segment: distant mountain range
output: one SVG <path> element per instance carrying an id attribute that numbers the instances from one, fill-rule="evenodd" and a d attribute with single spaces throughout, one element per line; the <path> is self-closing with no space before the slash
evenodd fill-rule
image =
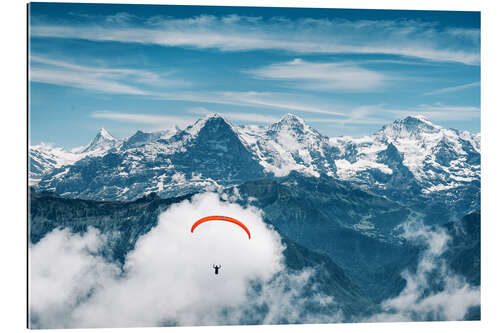
<path id="1" fill-rule="evenodd" d="M 56 169 L 69 166 L 86 157 L 93 157 L 102 156 L 120 146 L 122 142 L 111 135 L 103 127 L 89 145 L 68 150 L 48 144 L 35 145 L 30 147 L 29 158 L 29 181 L 30 185 L 34 185 L 38 183 L 44 175 L 48 174 Z"/>
<path id="2" fill-rule="evenodd" d="M 294 171 L 308 177 L 326 177 L 351 183 L 368 192 L 383 196 L 425 212 L 429 220 L 458 218 L 480 207 L 480 135 L 441 127 L 420 116 L 410 116 L 387 125 L 372 135 L 360 138 L 342 137 L 330 138 L 321 134 L 296 115 L 288 114 L 279 121 L 267 126 L 236 126 L 220 115 L 210 114 L 184 129 L 149 133 L 138 131 L 129 138 L 119 141 L 102 128 L 88 146 L 69 151 L 47 145 L 30 146 L 30 182 L 37 191 L 52 191 L 64 197 L 100 200 L 133 200 L 155 191 L 163 198 L 209 190 L 214 190 L 256 179 L 285 177 Z"/>

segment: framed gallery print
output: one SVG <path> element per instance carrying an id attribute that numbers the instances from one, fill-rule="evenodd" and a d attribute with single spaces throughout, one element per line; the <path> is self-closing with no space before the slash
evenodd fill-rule
<path id="1" fill-rule="evenodd" d="M 481 153 L 480 138 L 480 12 L 404 10 L 60 3 L 29 3 L 28 8 L 28 179 L 29 327 L 35 329 L 72 328 L 249 325 L 288 324 L 481 320 L 480 289 Z"/>

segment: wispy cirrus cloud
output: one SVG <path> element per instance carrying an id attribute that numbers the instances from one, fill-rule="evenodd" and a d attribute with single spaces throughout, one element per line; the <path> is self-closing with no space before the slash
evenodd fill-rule
<path id="1" fill-rule="evenodd" d="M 235 122 L 268 124 L 278 121 L 285 111 L 294 111 L 302 116 L 308 123 L 319 125 L 325 125 L 330 128 L 357 128 L 361 125 L 384 125 L 396 119 L 418 114 L 436 122 L 449 121 L 469 121 L 478 120 L 480 116 L 480 108 L 472 106 L 446 105 L 438 103 L 434 104 L 424 104 L 413 107 L 403 108 L 395 108 L 384 104 L 353 106 L 339 104 L 330 106 L 335 112 L 330 113 L 326 110 L 321 109 L 315 110 L 307 107 L 305 112 L 300 105 L 292 106 L 289 101 L 288 108 L 268 108 L 276 114 L 236 111 L 226 112 L 214 109 L 208 109 L 204 107 L 195 107 L 187 110 L 188 113 L 194 115 L 177 116 L 148 114 L 128 113 L 113 111 L 96 111 L 91 114 L 91 118 L 105 119 L 119 122 L 149 125 L 151 130 L 155 130 L 173 126 L 185 127 L 196 120 L 200 116 L 204 116 L 211 113 L 218 113 Z M 208 98 L 205 102 L 209 101 L 217 104 L 242 105 L 248 107 L 260 105 L 251 103 L 239 102 L 237 98 L 233 100 L 219 99 L 217 103 Z M 268 94 L 266 98 L 284 98 L 280 95 Z M 211 98 L 225 95 L 221 93 L 220 95 L 214 94 Z M 204 95 L 199 97 L 196 101 L 203 100 Z M 179 96 L 188 100 L 190 96 Z"/>
<path id="2" fill-rule="evenodd" d="M 219 17 L 202 15 L 195 17 L 179 19 L 157 16 L 140 21 L 103 19 L 99 21 L 93 20 L 87 24 L 56 24 L 34 20 L 30 32 L 32 37 L 73 38 L 97 41 L 109 41 L 127 43 L 154 44 L 168 47 L 209 48 L 225 51 L 278 50 L 303 54 L 379 54 L 418 58 L 433 61 L 455 62 L 472 65 L 476 65 L 480 62 L 478 29 L 438 29 L 434 24 L 405 20 L 362 20 L 358 21 L 304 18 L 295 20 L 280 18 L 267 19 L 234 15 Z"/>
<path id="3" fill-rule="evenodd" d="M 204 116 L 211 114 L 216 113 L 220 114 L 232 121 L 239 121 L 257 123 L 262 123 L 267 124 L 279 121 L 280 117 L 269 115 L 256 113 L 242 112 L 217 112 L 207 109 L 203 107 L 197 107 L 189 110 L 189 112 L 197 115 Z"/>
<path id="4" fill-rule="evenodd" d="M 158 115 L 153 114 L 135 113 L 130 113 L 111 111 L 102 110 L 93 112 L 90 115 L 91 118 L 111 120 L 113 121 L 136 124 L 153 126 L 156 128 L 164 129 L 165 127 L 180 126 L 186 126 L 196 120 L 196 117 L 184 116 Z"/>
<path id="5" fill-rule="evenodd" d="M 383 104 L 369 105 L 351 105 L 338 102 L 329 98 L 320 98 L 306 94 L 260 91 L 209 91 L 181 90 L 170 92 L 155 88 L 168 86 L 169 82 L 164 77 L 150 71 L 128 68 L 112 68 L 89 66 L 35 55 L 30 58 L 32 62 L 30 76 L 31 81 L 48 83 L 73 87 L 106 93 L 144 96 L 150 99 L 219 105 L 226 105 L 255 108 L 257 112 L 245 112 L 235 109 L 230 114 L 219 111 L 230 119 L 236 121 L 262 123 L 270 123 L 276 121 L 284 111 L 308 115 L 307 120 L 313 123 L 330 124 L 334 126 L 382 125 L 395 118 L 418 113 L 436 121 L 461 120 L 471 120 L 478 119 L 480 115 L 480 107 L 468 106 L 454 106 L 439 104 L 426 104 L 400 109 Z M 341 75 L 331 79 L 330 74 L 335 76 L 336 64 L 324 63 L 314 63 L 300 60 L 263 67 L 253 74 L 282 80 L 317 81 L 325 86 L 349 84 L 354 88 L 362 78 L 345 80 Z M 122 122 L 151 125 L 156 129 L 174 125 L 185 126 L 196 119 L 191 116 L 171 116 L 122 113 L 116 112 L 94 112 L 91 117 Z M 465 89 L 478 83 L 448 88 L 443 92 Z M 368 86 L 379 84 L 377 75 Z M 356 64 L 346 70 L 357 69 Z M 264 114 L 262 110 L 276 114 Z"/>
<path id="6" fill-rule="evenodd" d="M 82 65 L 71 62 L 51 59 L 35 55 L 31 56 L 30 75 L 30 81 L 71 87 L 111 94 L 121 94 L 145 96 L 150 99 L 229 105 L 300 112 L 326 114 L 334 116 L 342 116 L 343 113 L 334 111 L 333 103 L 326 101 L 322 102 L 305 95 L 286 93 L 246 91 L 205 91 L 185 90 L 186 87 L 190 88 L 191 84 L 181 79 L 171 80 L 151 71 L 127 68 L 97 67 Z M 165 92 L 165 87 L 176 88 L 175 92 Z"/>
<path id="7" fill-rule="evenodd" d="M 278 63 L 248 71 L 254 78 L 260 79 L 279 80 L 288 84 L 295 88 L 313 90 L 331 90 L 354 91 L 367 91 L 376 90 L 386 85 L 389 80 L 394 79 L 380 72 L 370 70 L 349 62 L 310 62 L 297 58 L 290 62 Z"/>
<path id="8" fill-rule="evenodd" d="M 468 84 L 461 85 L 449 87 L 438 89 L 422 94 L 425 95 L 437 95 L 442 94 L 459 91 L 470 88 L 474 87 L 478 87 L 480 86 L 480 82 L 478 80 L 477 82 L 473 82 Z"/>
<path id="9" fill-rule="evenodd" d="M 173 93 L 162 93 L 155 95 L 155 98 L 162 100 L 183 101 L 237 106 L 250 107 L 279 112 L 286 111 L 299 112 L 328 115 L 332 116 L 343 117 L 347 111 L 341 111 L 337 110 L 339 106 L 334 101 L 316 98 L 305 94 L 281 93 L 277 92 L 237 91 L 184 91 Z"/>
<path id="10" fill-rule="evenodd" d="M 74 71 L 36 68 L 30 68 L 30 81 L 35 82 L 45 83 L 63 86 L 67 86 L 89 90 L 113 94 L 145 95 L 148 93 L 137 87 L 100 77 L 100 75 L 91 73 L 79 73 L 77 76 Z"/>
<path id="11" fill-rule="evenodd" d="M 401 109 L 384 109 L 384 111 L 395 116 L 401 116 L 411 114 L 421 114 L 430 119 L 431 120 L 439 121 L 456 120 L 462 121 L 465 120 L 469 121 L 472 120 L 478 120 L 480 116 L 480 107 L 473 106 L 451 105 L 447 105 L 439 103 L 434 104 L 422 104 L 413 108 Z"/>
<path id="12" fill-rule="evenodd" d="M 90 114 L 90 118 L 109 120 L 117 122 L 148 126 L 151 130 L 163 129 L 174 126 L 182 128 L 194 123 L 199 117 L 201 117 L 216 113 L 221 115 L 233 122 L 257 123 L 268 124 L 280 121 L 281 113 L 275 116 L 249 112 L 229 112 L 210 110 L 203 107 L 195 107 L 187 110 L 187 112 L 193 115 L 179 116 L 164 115 L 141 113 L 128 113 L 124 112 L 103 110 L 95 111 Z"/>
<path id="13" fill-rule="evenodd" d="M 353 107 L 344 113 L 345 117 L 341 118 L 333 118 L 329 117 L 325 118 L 307 118 L 308 122 L 319 124 L 325 124 L 331 129 L 337 129 L 339 133 L 347 134 L 346 129 L 353 129 L 353 132 L 348 135 L 361 135 L 363 132 L 359 132 L 360 126 L 382 126 L 394 120 L 414 115 L 421 115 L 434 122 L 440 123 L 449 121 L 468 122 L 478 122 L 480 117 L 480 108 L 474 106 L 452 105 L 447 105 L 440 103 L 434 104 L 423 104 L 411 107 L 402 108 L 392 107 L 386 104 L 366 105 Z"/>
<path id="14" fill-rule="evenodd" d="M 147 95 L 153 94 L 147 88 L 155 87 L 188 86 L 187 81 L 168 79 L 151 71 L 127 68 L 97 67 L 82 65 L 35 55 L 30 56 L 30 81 L 66 86 L 112 94 Z M 165 76 L 171 73 L 164 73 Z"/>

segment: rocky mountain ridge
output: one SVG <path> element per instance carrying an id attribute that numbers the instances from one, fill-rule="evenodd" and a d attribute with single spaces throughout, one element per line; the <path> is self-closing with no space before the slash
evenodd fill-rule
<path id="1" fill-rule="evenodd" d="M 220 115 L 212 114 L 181 130 L 147 133 L 139 131 L 126 140 L 117 140 L 102 129 L 89 146 L 79 151 L 73 152 L 64 159 L 54 157 L 56 149 L 48 150 L 42 155 L 36 146 L 30 149 L 32 180 L 38 190 L 55 192 L 65 197 L 92 199 L 133 200 L 155 191 L 163 198 L 236 185 L 245 181 L 268 177 L 275 178 L 284 177 L 294 170 L 308 177 L 330 177 L 352 183 L 367 191 L 407 204 L 418 205 L 424 201 L 444 203 L 454 209 L 448 209 L 447 218 L 455 210 L 458 217 L 480 207 L 480 135 L 441 127 L 420 116 L 411 116 L 394 121 L 372 135 L 359 138 L 344 137 L 330 138 L 321 134 L 296 115 L 287 114 L 278 122 L 265 126 L 236 126 Z"/>

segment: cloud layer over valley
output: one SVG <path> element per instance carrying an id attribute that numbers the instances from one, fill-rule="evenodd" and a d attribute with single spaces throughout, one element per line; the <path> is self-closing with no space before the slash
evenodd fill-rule
<path id="1" fill-rule="evenodd" d="M 446 261 L 444 255 L 451 237 L 442 229 L 433 229 L 420 223 L 413 222 L 404 225 L 404 237 L 410 242 L 424 247 L 415 271 L 406 269 L 401 275 L 406 281 L 406 286 L 396 297 L 388 299 L 382 302 L 382 312 L 370 317 L 368 321 L 422 321 L 445 320 L 451 321 L 464 320 L 469 312 L 480 306 L 480 287 L 472 286 L 462 277 L 453 272 Z"/>
<path id="2" fill-rule="evenodd" d="M 235 204 L 220 201 L 217 194 L 207 193 L 179 203 L 160 215 L 158 226 L 139 239 L 134 250 L 129 253 L 122 269 L 114 263 L 106 262 L 99 254 L 99 249 L 106 244 L 106 236 L 93 229 L 82 235 L 72 234 L 66 230 L 55 230 L 31 247 L 31 325 L 36 328 L 71 327 L 109 327 L 175 325 L 212 325 L 221 324 L 298 322 L 324 319 L 304 316 L 302 312 L 305 301 L 300 299 L 300 291 L 315 271 L 308 269 L 294 273 L 287 273 L 283 261 L 283 247 L 279 234 L 264 223 L 260 211 L 252 207 L 243 208 Z M 214 215 L 232 216 L 244 222 L 251 231 L 252 236 L 250 240 L 242 229 L 231 223 L 217 221 L 204 223 L 191 233 L 190 228 L 194 221 L 207 215 L 207 211 Z M 319 295 L 312 301 L 321 304 L 328 304 L 334 301 L 329 297 Z M 212 264 L 222 264 L 220 274 L 215 276 Z M 335 321 L 340 320 L 340 313 L 329 318 Z M 255 311 L 260 307 L 267 311 Z"/>

